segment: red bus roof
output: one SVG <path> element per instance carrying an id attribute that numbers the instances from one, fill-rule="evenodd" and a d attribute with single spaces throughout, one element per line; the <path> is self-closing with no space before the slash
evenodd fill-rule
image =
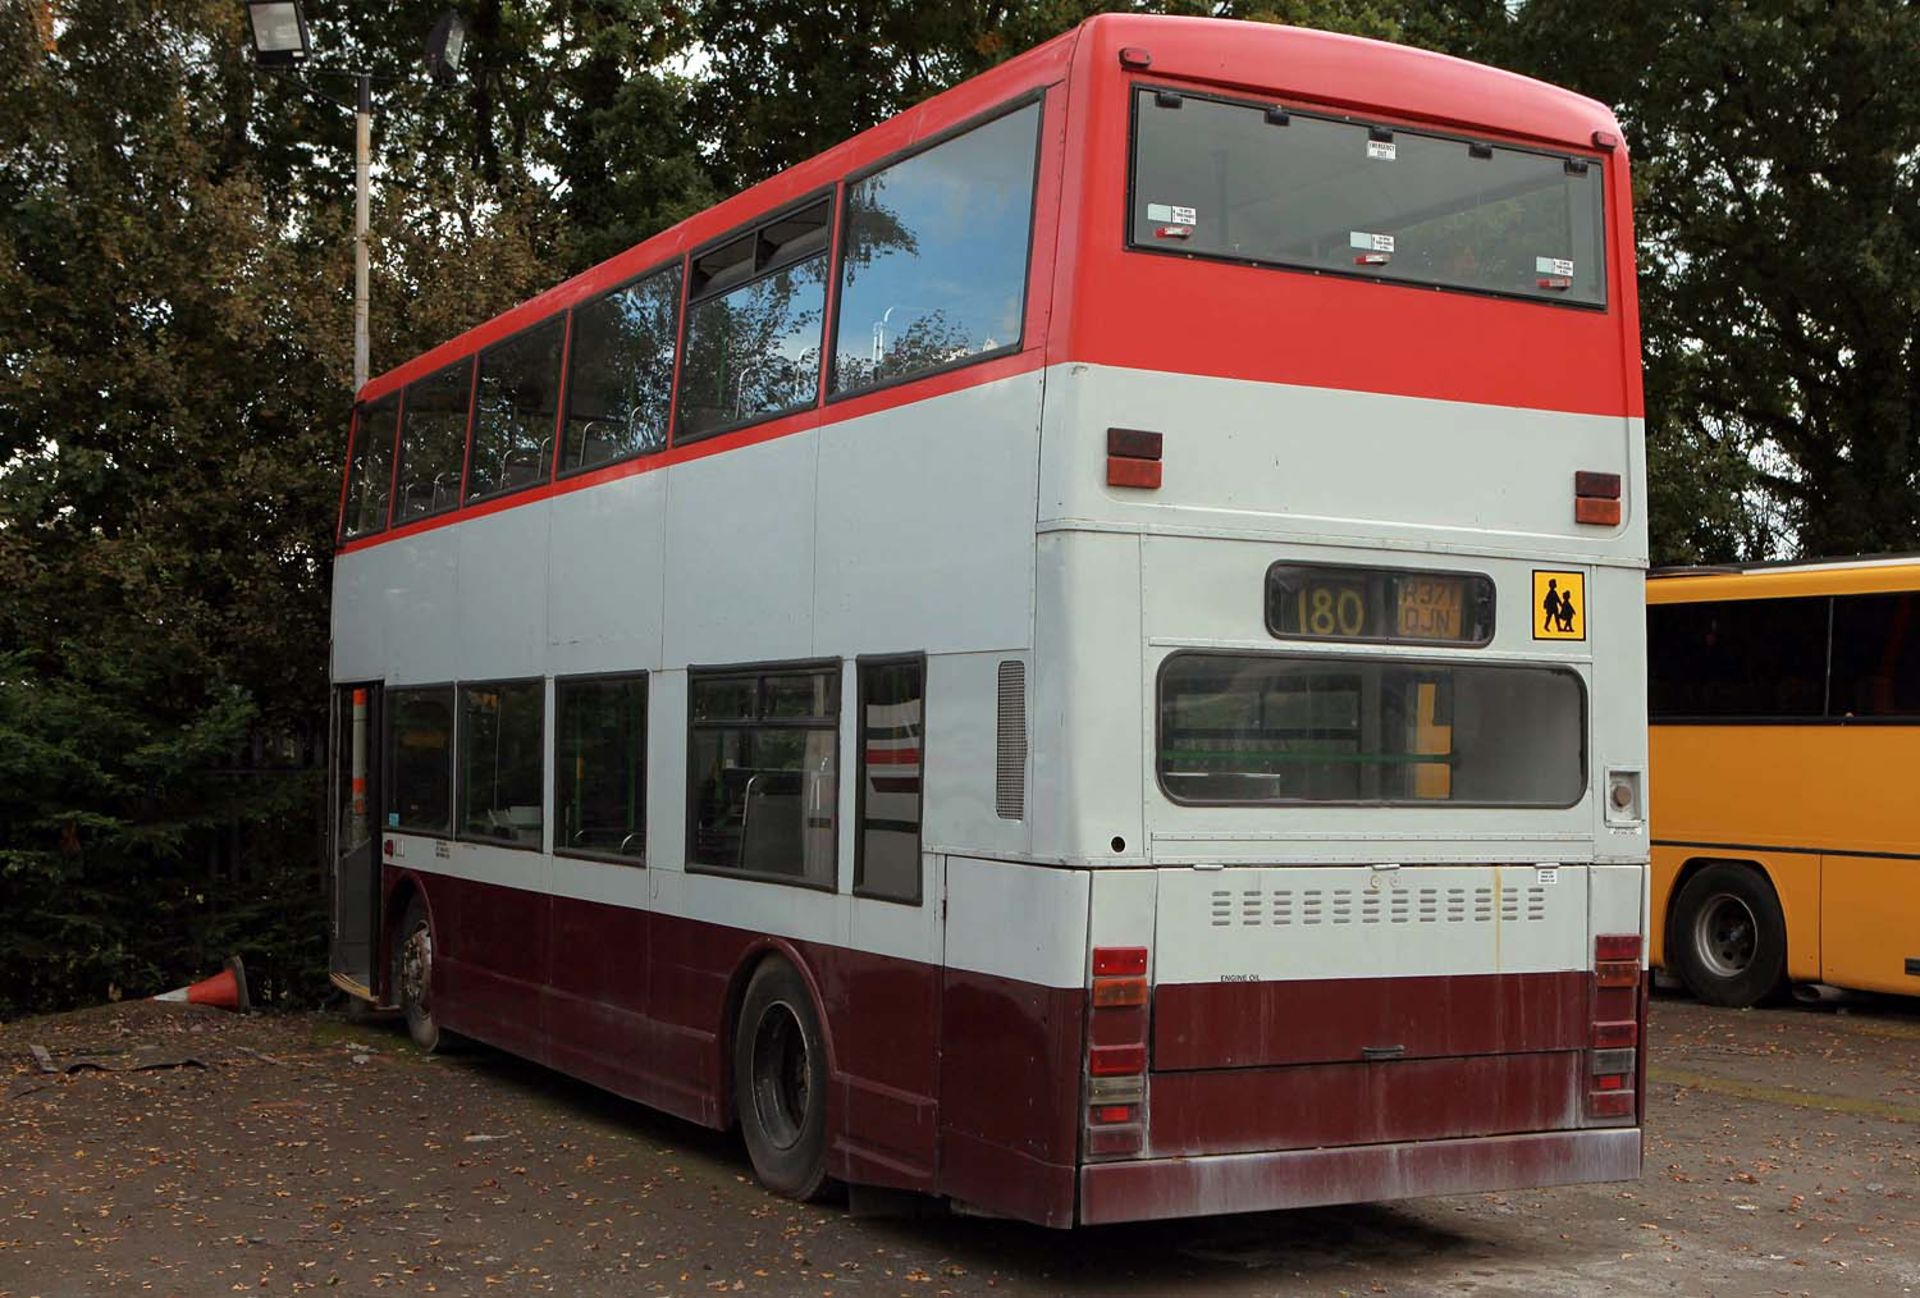
<path id="1" fill-rule="evenodd" d="M 1121 48 L 1143 49 L 1151 60 L 1150 74 L 1362 111 L 1366 110 L 1585 150 L 1595 148 L 1595 132 L 1620 133 L 1612 112 L 1599 102 L 1533 79 L 1432 52 L 1339 34 L 1237 20 L 1105 14 L 907 110 L 690 218 L 529 300 L 370 380 L 358 397 L 369 401 L 670 261 L 792 201 L 827 190 L 835 182 L 1029 90 L 1057 83 L 1072 69 L 1096 83 L 1129 75 L 1118 63 Z"/>

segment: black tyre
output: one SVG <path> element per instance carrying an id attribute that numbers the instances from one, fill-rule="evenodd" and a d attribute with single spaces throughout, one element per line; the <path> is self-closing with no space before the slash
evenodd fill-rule
<path id="1" fill-rule="evenodd" d="M 393 954 L 392 985 L 413 1042 L 429 1053 L 439 1053 L 452 1046 L 452 1035 L 439 1027 L 432 1010 L 432 970 L 434 939 L 430 918 L 418 894 L 410 899 L 403 916 Z"/>
<path id="2" fill-rule="evenodd" d="M 733 1070 L 736 1103 L 743 1135 L 758 1180 L 769 1189 L 801 1201 L 817 1198 L 826 1187 L 828 1073 L 824 1040 L 804 982 L 790 964 L 776 957 L 764 961 L 753 975 L 742 1004 L 734 1039 Z"/>
<path id="3" fill-rule="evenodd" d="M 1706 866 L 1688 880 L 1673 903 L 1670 936 L 1673 969 L 1695 997 L 1708 1004 L 1742 1008 L 1757 1005 L 1775 996 L 1784 987 L 1786 970 L 1786 935 L 1783 914 L 1771 884 L 1756 867 L 1721 861 Z"/>

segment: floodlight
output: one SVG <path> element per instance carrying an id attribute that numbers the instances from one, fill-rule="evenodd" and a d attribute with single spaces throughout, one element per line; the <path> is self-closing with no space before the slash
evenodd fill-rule
<path id="1" fill-rule="evenodd" d="M 291 66 L 304 60 L 311 54 L 311 43 L 300 0 L 246 0 L 253 46 L 257 62 L 265 66 Z"/>

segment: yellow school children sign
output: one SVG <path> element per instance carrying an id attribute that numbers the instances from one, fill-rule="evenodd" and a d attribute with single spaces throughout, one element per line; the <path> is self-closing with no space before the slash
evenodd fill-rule
<path id="1" fill-rule="evenodd" d="M 1533 570 L 1533 640 L 1584 640 L 1586 636 L 1587 605 L 1583 573 L 1577 571 Z"/>

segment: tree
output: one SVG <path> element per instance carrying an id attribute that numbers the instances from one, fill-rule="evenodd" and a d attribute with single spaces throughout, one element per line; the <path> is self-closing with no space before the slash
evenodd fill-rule
<path id="1" fill-rule="evenodd" d="M 273 986 L 317 995 L 325 946 L 318 753 L 324 735 L 329 561 L 349 401 L 351 114 L 328 100 L 351 82 L 264 75 L 247 58 L 242 7 L 228 0 L 61 0 L 45 28 L 40 6 L 0 6 L 0 591 L 0 1014 L 177 984 L 237 948 Z M 472 79 L 449 90 L 410 74 L 438 4 L 419 0 L 373 8 L 314 0 L 307 8 L 325 64 L 377 73 L 375 368 L 442 341 L 706 200 L 694 148 L 677 123 L 679 84 L 663 70 L 658 6 L 638 2 L 476 6 Z"/>
<path id="2" fill-rule="evenodd" d="M 1597 7 L 1566 0 L 1534 0 L 1521 10 L 1507 50 L 1514 66 L 1618 105 L 1634 158 L 1648 385 L 1650 466 L 1655 486 L 1656 553 L 1666 558 L 1725 558 L 1791 547 L 1810 555 L 1920 548 L 1920 9 L 1896 0 L 1652 3 Z"/>

